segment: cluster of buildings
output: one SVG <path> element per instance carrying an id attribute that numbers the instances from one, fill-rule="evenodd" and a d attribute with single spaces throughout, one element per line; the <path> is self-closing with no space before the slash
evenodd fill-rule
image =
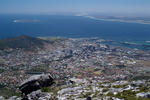
<path id="1" fill-rule="evenodd" d="M 82 39 L 61 39 L 57 45 L 51 49 L 40 49 L 36 51 L 29 51 L 21 49 L 0 50 L 0 85 L 4 86 L 5 87 L 14 88 L 18 86 L 22 81 L 30 77 L 30 76 L 34 74 L 45 73 L 49 73 L 53 74 L 57 81 L 57 84 L 61 85 L 65 85 L 68 84 L 68 79 L 72 78 L 73 77 L 80 79 L 90 79 L 92 82 L 96 80 L 104 81 L 109 82 L 113 80 L 114 81 L 128 80 L 136 76 L 149 75 L 150 70 L 149 66 L 150 66 L 149 62 L 150 60 L 150 54 L 148 51 L 144 51 L 137 49 L 122 47 L 109 45 L 102 42 L 106 40 L 98 39 L 85 39 L 80 38 Z M 78 86 L 77 91 L 84 92 L 86 88 L 84 89 Z M 117 89 L 110 89 L 110 91 L 114 91 L 116 94 L 115 90 L 121 92 L 122 88 L 121 90 Z M 100 88 L 99 87 L 100 90 L 97 91 L 103 91 Z M 72 89 L 68 90 L 72 91 Z M 97 87 L 94 88 L 97 89 Z M 138 94 L 141 95 L 143 94 Z"/>

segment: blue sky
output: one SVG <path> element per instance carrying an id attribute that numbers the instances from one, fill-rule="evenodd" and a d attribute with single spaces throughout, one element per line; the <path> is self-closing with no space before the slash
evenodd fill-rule
<path id="1" fill-rule="evenodd" d="M 150 15 L 150 0 L 0 0 L 0 13 L 37 13 L 44 13 L 61 12 L 80 12 L 82 13 L 87 12 L 108 13 L 113 13 L 136 14 L 141 14 Z"/>

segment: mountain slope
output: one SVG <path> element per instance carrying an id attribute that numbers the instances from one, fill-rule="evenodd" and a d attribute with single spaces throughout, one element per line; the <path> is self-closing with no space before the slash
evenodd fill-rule
<path id="1" fill-rule="evenodd" d="M 9 38 L 0 40 L 0 49 L 5 49 L 10 48 L 15 49 L 19 48 L 24 49 L 28 49 L 43 48 L 44 47 L 44 43 L 48 42 L 46 41 L 41 39 L 28 36 L 19 36 L 17 37 Z"/>

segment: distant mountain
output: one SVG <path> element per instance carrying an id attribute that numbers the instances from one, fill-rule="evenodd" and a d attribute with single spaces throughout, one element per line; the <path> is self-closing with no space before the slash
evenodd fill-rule
<path id="1" fill-rule="evenodd" d="M 33 37 L 27 36 L 23 35 L 25 36 L 21 36 L 10 38 L 0 40 L 0 48 L 1 50 L 4 49 L 10 48 L 15 49 L 19 48 L 24 49 L 33 49 L 31 50 L 38 48 L 43 48 L 44 47 L 44 43 L 47 43 L 48 41 Z"/>

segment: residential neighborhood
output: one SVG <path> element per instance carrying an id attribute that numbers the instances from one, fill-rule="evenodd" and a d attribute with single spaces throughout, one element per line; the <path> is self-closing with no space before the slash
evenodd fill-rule
<path id="1" fill-rule="evenodd" d="M 149 74 L 150 72 L 149 64 L 150 58 L 150 52 L 135 48 L 129 48 L 121 46 L 117 46 L 106 44 L 107 40 L 96 38 L 55 38 L 57 39 L 42 38 L 42 39 L 55 42 L 51 45 L 47 44 L 43 50 L 39 48 L 34 51 L 27 50 L 18 48 L 19 49 L 13 49 L 9 48 L 0 51 L 0 86 L 5 93 L 8 89 L 9 90 L 15 91 L 16 94 L 20 94 L 18 88 L 21 83 L 25 80 L 29 78 L 34 75 L 49 73 L 54 77 L 56 82 L 55 86 L 58 88 L 52 89 L 55 91 L 50 91 L 54 86 L 47 88 L 51 96 L 56 98 L 59 100 L 85 100 L 88 96 L 92 98 L 92 100 L 134 100 L 125 97 L 128 93 L 130 98 L 150 98 L 149 78 L 150 78 Z M 9 97 L 1 93 L 2 96 L 8 99 Z M 10 93 L 10 97 L 13 95 Z"/>

